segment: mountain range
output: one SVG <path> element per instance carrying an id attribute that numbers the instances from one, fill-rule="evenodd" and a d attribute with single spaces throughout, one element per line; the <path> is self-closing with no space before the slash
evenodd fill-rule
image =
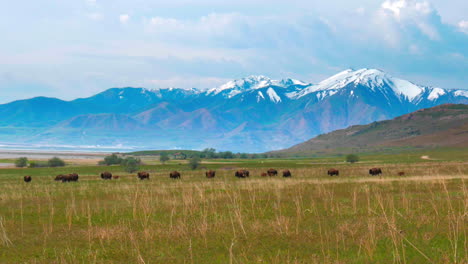
<path id="1" fill-rule="evenodd" d="M 90 97 L 67 101 L 54 98 L 38 97 L 0 105 L 0 144 L 18 143 L 32 145 L 117 146 L 139 149 L 202 149 L 206 147 L 242 152 L 261 152 L 286 148 L 321 134 L 355 125 L 362 125 L 377 121 L 389 119 L 421 109 L 449 103 L 468 104 L 468 90 L 453 90 L 418 85 L 391 76 L 375 68 L 343 71 L 317 84 L 308 83 L 292 79 L 272 80 L 264 76 L 253 76 L 233 81 L 211 89 L 198 89 L 166 88 L 162 89 L 126 88 L 113 88 Z"/>

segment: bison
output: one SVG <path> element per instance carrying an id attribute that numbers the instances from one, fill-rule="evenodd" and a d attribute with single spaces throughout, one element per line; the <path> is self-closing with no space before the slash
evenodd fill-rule
<path id="1" fill-rule="evenodd" d="M 76 173 L 70 173 L 72 174 L 62 175 L 61 181 L 64 182 L 73 182 L 71 181 L 75 182 L 78 181 L 79 177 L 80 176 Z"/>
<path id="2" fill-rule="evenodd" d="M 31 176 L 24 176 L 24 182 L 28 183 L 31 182 L 32 178 Z"/>
<path id="3" fill-rule="evenodd" d="M 382 174 L 382 170 L 379 168 L 372 168 L 369 170 L 369 174 L 373 176 L 375 176 L 381 174 Z"/>
<path id="4" fill-rule="evenodd" d="M 329 169 L 327 173 L 329 176 L 339 176 L 339 170 L 332 168 L 333 169 Z"/>
<path id="5" fill-rule="evenodd" d="M 264 172 L 262 173 L 261 174 L 262 177 L 266 177 L 267 175 L 268 174 Z"/>
<path id="6" fill-rule="evenodd" d="M 208 171 L 207 170 L 205 174 L 207 178 L 214 178 L 215 176 L 215 171 L 211 170 Z"/>
<path id="7" fill-rule="evenodd" d="M 271 168 L 271 170 L 270 168 L 267 172 L 268 176 L 271 176 L 269 177 L 273 176 L 277 176 L 278 174 L 277 170 Z"/>
<path id="8" fill-rule="evenodd" d="M 102 179 L 107 180 L 111 180 L 112 178 L 112 173 L 108 172 L 102 172 L 100 175 Z"/>
<path id="9" fill-rule="evenodd" d="M 175 179 L 179 179 L 181 178 L 181 174 L 177 171 L 172 171 L 174 172 L 171 172 L 169 176 L 171 177 L 169 178 Z"/>
<path id="10" fill-rule="evenodd" d="M 66 175 L 61 174 L 59 175 L 57 175 L 54 180 L 57 181 L 62 181 L 65 176 Z"/>
<path id="11" fill-rule="evenodd" d="M 238 170 L 237 172 L 236 170 L 235 176 L 239 178 L 244 178 L 249 177 L 249 171 L 245 170 Z"/>
<path id="12" fill-rule="evenodd" d="M 405 174 L 405 172 L 401 171 L 402 172 L 398 172 L 398 176 L 404 176 Z"/>
<path id="13" fill-rule="evenodd" d="M 286 170 L 288 169 L 284 170 L 283 171 L 283 177 L 291 177 L 292 175 L 290 171 L 291 170 Z"/>
<path id="14" fill-rule="evenodd" d="M 139 172 L 138 171 L 137 176 L 140 180 L 144 180 L 145 179 L 149 180 L 150 174 L 147 172 Z"/>

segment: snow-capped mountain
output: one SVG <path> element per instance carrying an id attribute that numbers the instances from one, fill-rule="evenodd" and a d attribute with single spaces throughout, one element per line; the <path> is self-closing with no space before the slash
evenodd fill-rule
<path id="1" fill-rule="evenodd" d="M 88 98 L 83 98 L 70 101 L 41 97 L 0 105 L 0 140 L 21 143 L 36 142 L 59 144 L 63 142 L 84 145 L 130 145 L 145 148 L 169 148 L 180 147 L 194 149 L 208 147 L 238 151 L 257 152 L 284 148 L 320 134 L 358 124 L 365 124 L 402 115 L 420 109 L 447 103 L 459 103 L 468 104 L 468 90 L 453 90 L 421 86 L 389 75 L 382 71 L 373 69 L 346 70 L 316 84 L 312 84 L 292 79 L 273 80 L 263 76 L 252 76 L 232 81 L 211 89 L 160 88 L 156 89 L 132 88 L 113 88 Z"/>

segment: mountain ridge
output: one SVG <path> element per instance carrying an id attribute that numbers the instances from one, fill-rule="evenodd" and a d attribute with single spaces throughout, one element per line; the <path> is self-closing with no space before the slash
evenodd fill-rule
<path id="1" fill-rule="evenodd" d="M 54 98 L 39 97 L 0 105 L 0 134 L 5 142 L 23 140 L 19 143 L 40 142 L 59 144 L 64 143 L 100 145 L 104 142 L 110 142 L 114 145 L 129 145 L 144 148 L 173 147 L 181 145 L 185 148 L 197 149 L 208 147 L 237 151 L 259 152 L 285 148 L 308 139 L 314 136 L 350 126 L 388 119 L 421 109 L 447 103 L 457 103 L 468 104 L 468 91 L 421 86 L 391 76 L 379 70 L 370 69 L 345 70 L 317 84 L 312 84 L 292 79 L 272 80 L 264 76 L 253 76 L 229 82 L 216 88 L 206 90 L 174 88 L 149 89 L 143 88 L 112 88 L 90 97 L 66 101 Z M 24 135 L 13 137 L 9 134 L 19 127 L 26 127 Z"/>

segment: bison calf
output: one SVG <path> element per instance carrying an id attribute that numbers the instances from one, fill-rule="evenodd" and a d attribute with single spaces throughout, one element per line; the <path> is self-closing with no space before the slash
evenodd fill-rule
<path id="1" fill-rule="evenodd" d="M 398 172 L 398 176 L 404 176 L 405 174 L 405 172 L 401 171 L 402 172 Z"/>
<path id="2" fill-rule="evenodd" d="M 267 173 L 263 172 L 265 173 L 261 173 L 262 178 L 263 177 L 266 177 L 267 175 Z"/>

